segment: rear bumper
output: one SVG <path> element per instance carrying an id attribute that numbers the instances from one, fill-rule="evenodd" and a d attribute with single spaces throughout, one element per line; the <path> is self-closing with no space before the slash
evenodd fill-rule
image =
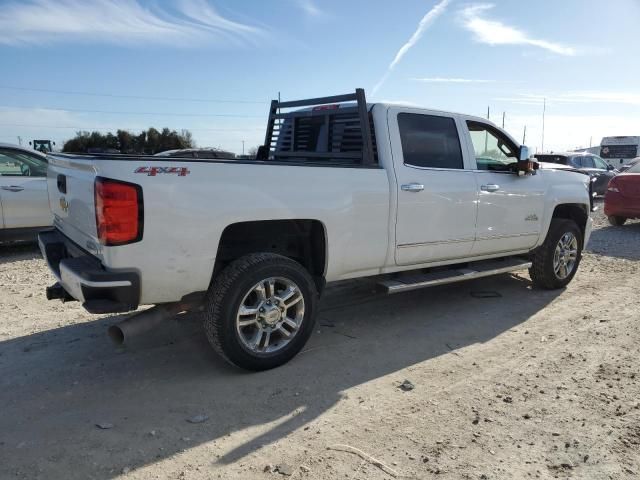
<path id="1" fill-rule="evenodd" d="M 39 233 L 38 238 L 40 249 L 50 269 L 67 295 L 81 302 L 84 308 L 93 313 L 111 313 L 131 311 L 138 308 L 140 296 L 140 279 L 136 271 L 111 271 L 106 269 L 97 258 L 81 249 L 57 230 Z"/>

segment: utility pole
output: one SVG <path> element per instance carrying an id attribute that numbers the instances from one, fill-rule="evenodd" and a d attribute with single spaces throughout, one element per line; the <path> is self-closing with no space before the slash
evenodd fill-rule
<path id="1" fill-rule="evenodd" d="M 546 96 L 543 100 L 543 104 L 542 123 L 542 132 L 541 147 L 541 151 L 544 152 L 544 145 L 545 125 L 546 104 Z"/>
<path id="2" fill-rule="evenodd" d="M 245 142 L 246 141 L 242 140 L 242 153 L 243 157 L 245 153 Z"/>
<path id="3" fill-rule="evenodd" d="M 592 146 L 592 141 L 593 137 L 591 136 L 590 135 L 589 148 L 593 147 Z"/>
<path id="4" fill-rule="evenodd" d="M 503 110 L 502 123 L 502 127 L 504 130 L 505 124 L 505 113 Z"/>
<path id="5" fill-rule="evenodd" d="M 17 136 L 18 142 L 21 147 L 22 145 L 22 140 L 21 136 Z"/>
<path id="6" fill-rule="evenodd" d="M 522 144 L 525 145 L 526 143 L 526 125 L 524 126 L 523 139 Z"/>

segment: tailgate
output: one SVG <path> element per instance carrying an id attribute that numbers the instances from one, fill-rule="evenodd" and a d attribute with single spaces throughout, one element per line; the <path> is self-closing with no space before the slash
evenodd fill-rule
<path id="1" fill-rule="evenodd" d="M 79 157 L 48 154 L 49 163 L 47 183 L 50 207 L 53 214 L 55 227 L 80 247 L 99 256 L 99 243 L 97 235 L 94 194 L 94 183 L 96 176 L 96 170 L 92 159 L 86 159 Z"/>

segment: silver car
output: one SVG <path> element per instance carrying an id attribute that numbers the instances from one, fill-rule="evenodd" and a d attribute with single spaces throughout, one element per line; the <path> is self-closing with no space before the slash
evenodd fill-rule
<path id="1" fill-rule="evenodd" d="M 0 143 L 0 242 L 35 238 L 35 233 L 52 226 L 52 215 L 49 207 L 46 178 L 47 172 L 47 159 L 45 155 L 37 151 L 10 144 Z"/>

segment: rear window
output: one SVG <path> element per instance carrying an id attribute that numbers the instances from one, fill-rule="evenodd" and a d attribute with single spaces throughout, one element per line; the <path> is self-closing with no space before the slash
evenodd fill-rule
<path id="1" fill-rule="evenodd" d="M 340 113 L 340 109 L 334 109 L 323 109 L 324 115 L 313 115 L 288 118 L 276 125 L 275 149 L 273 155 L 274 160 L 289 162 L 322 161 L 328 161 L 332 163 L 360 164 L 363 150 L 363 137 L 359 117 L 357 112 Z M 377 154 L 375 134 L 372 117 L 369 113 L 369 119 L 372 138 L 374 160 L 377 164 Z M 332 153 L 328 159 L 322 159 L 311 156 L 307 158 L 303 152 L 316 153 Z M 290 156 L 287 152 L 301 152 L 301 156 Z"/>
<path id="2" fill-rule="evenodd" d="M 453 118 L 409 113 L 399 113 L 398 120 L 404 161 L 406 165 L 429 168 L 464 169 L 463 158 L 457 129 Z"/>

